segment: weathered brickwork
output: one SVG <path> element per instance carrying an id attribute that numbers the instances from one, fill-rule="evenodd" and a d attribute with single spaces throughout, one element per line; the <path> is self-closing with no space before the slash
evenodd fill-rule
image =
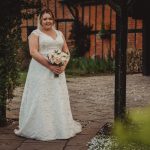
<path id="1" fill-rule="evenodd" d="M 85 6 L 84 9 L 84 18 L 83 15 L 83 11 L 81 7 L 82 6 L 78 6 L 79 14 L 80 19 L 84 21 L 84 24 L 93 25 L 93 31 L 99 31 L 101 28 L 103 17 L 104 16 L 104 19 L 105 29 L 114 31 L 111 35 L 111 39 L 106 39 L 102 40 L 100 37 L 95 34 L 91 34 L 91 44 L 90 51 L 85 55 L 92 57 L 96 55 L 98 57 L 107 57 L 109 51 L 111 50 L 111 54 L 114 55 L 115 49 L 115 40 L 116 20 L 116 15 L 115 11 L 110 8 L 110 6 L 106 5 L 104 7 L 104 14 L 103 16 L 102 13 L 102 5 L 97 5 L 97 7 L 95 6 Z M 130 30 L 139 29 L 142 29 L 142 21 L 140 20 L 136 20 L 136 21 L 130 17 L 127 19 L 129 20 L 128 25 L 129 32 L 128 35 L 128 47 L 138 48 L 142 49 L 142 35 L 141 31 L 136 33 L 133 33 L 135 32 Z M 47 6 L 52 10 L 55 16 L 56 20 L 59 19 L 73 19 L 73 18 L 67 6 L 61 4 L 59 0 L 52 0 L 46 1 L 48 0 L 42 0 L 44 8 L 46 6 Z M 63 22 L 55 21 L 57 22 L 57 26 L 56 27 L 63 32 L 65 36 L 69 46 L 69 47 L 73 46 L 71 44 L 70 38 L 69 40 L 71 26 L 73 22 L 69 22 L 61 21 Z M 23 41 L 27 41 L 27 26 L 36 26 L 36 19 L 37 17 L 35 16 L 34 20 L 23 20 L 22 29 L 22 37 Z M 109 12 L 111 11 L 112 13 Z"/>

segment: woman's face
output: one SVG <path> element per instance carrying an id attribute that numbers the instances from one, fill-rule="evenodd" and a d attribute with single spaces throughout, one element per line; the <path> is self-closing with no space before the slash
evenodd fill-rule
<path id="1" fill-rule="evenodd" d="M 52 17 L 49 13 L 44 13 L 41 18 L 41 23 L 42 27 L 46 30 L 51 29 L 54 23 L 54 21 Z"/>

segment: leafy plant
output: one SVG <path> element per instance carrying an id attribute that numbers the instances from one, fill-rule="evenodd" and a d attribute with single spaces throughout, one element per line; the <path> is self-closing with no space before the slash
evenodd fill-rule
<path id="1" fill-rule="evenodd" d="M 150 150 L 150 139 L 149 141 L 150 133 L 150 127 L 149 129 L 150 123 L 150 107 L 146 107 L 148 108 L 135 109 L 131 111 L 128 115 L 128 121 L 124 123 L 120 122 L 117 122 L 116 125 L 114 132 L 118 139 L 119 139 L 120 145 L 129 144 L 135 143 L 133 144 L 136 146 L 143 147 L 143 149 L 147 150 L 149 149 L 145 149 L 149 147 Z"/>
<path id="2" fill-rule="evenodd" d="M 74 44 L 74 49 L 73 54 L 72 52 L 73 57 L 82 57 L 86 54 L 85 53 L 89 51 L 90 47 L 90 33 L 92 29 L 92 26 L 88 26 L 87 24 L 85 25 L 83 25 L 83 23 L 77 19 L 76 19 L 73 24 L 72 27 L 72 29 L 70 31 L 71 33 L 69 38 L 74 40 L 75 41 Z"/>
<path id="3" fill-rule="evenodd" d="M 21 20 L 24 15 L 23 10 L 32 4 L 30 8 L 33 8 L 34 1 L 29 1 L 29 2 L 22 0 L 6 0 L 1 2 L 0 9 L 0 19 L 1 17 L 0 26 L 0 75 L 0 126 L 5 126 L 7 122 L 6 117 L 6 103 L 7 99 L 12 99 L 13 97 L 13 90 L 17 84 L 18 72 L 18 67 L 17 56 L 18 50 L 21 46 L 21 41 L 22 43 L 21 36 L 21 27 L 20 29 L 21 24 Z"/>
<path id="4" fill-rule="evenodd" d="M 109 39 L 110 37 L 110 32 L 107 30 L 105 28 L 104 22 L 102 22 L 101 29 L 98 33 L 98 34 L 101 39 Z"/>
<path id="5" fill-rule="evenodd" d="M 149 129 L 150 123 L 150 107 L 145 107 L 147 108 L 140 108 L 132 110 L 127 114 L 126 119 L 124 122 L 117 121 L 113 126 L 114 127 L 110 126 L 111 127 L 111 131 L 108 135 L 102 132 L 100 132 L 93 138 L 87 143 L 88 149 L 89 150 L 150 150 L 150 139 L 149 141 L 150 133 L 150 127 Z"/>
<path id="6" fill-rule="evenodd" d="M 90 58 L 80 57 L 78 58 L 71 58 L 69 63 L 67 67 L 66 73 L 68 74 L 77 75 L 82 75 L 93 74 L 106 73 L 110 73 L 114 72 L 115 65 L 114 63 L 114 59 L 110 60 L 112 59 L 94 59 Z"/>
<path id="7" fill-rule="evenodd" d="M 23 42 L 21 45 L 20 50 L 18 52 L 18 58 L 17 59 L 19 63 L 19 66 L 20 70 L 24 71 L 28 69 L 31 58 L 31 56 L 29 52 L 29 47 L 28 42 Z"/>

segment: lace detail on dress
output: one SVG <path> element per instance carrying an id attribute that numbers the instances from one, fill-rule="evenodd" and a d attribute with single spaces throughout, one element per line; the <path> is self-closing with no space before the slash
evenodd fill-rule
<path id="1" fill-rule="evenodd" d="M 58 78 L 54 78 L 54 73 L 49 70 L 45 67 L 36 61 L 37 60 L 32 59 L 29 68 L 24 89 L 20 110 L 19 117 L 19 129 L 14 130 L 15 134 L 21 136 L 29 138 L 41 140 L 45 141 L 57 139 L 67 139 L 82 131 L 81 130 L 81 125 L 73 119 L 71 111 L 69 98 L 67 86 L 66 81 L 65 73 L 60 74 Z M 43 33 L 37 29 L 30 34 L 36 34 L 39 38 L 39 52 L 43 55 L 47 54 L 51 49 L 56 48 L 62 49 L 64 42 L 60 32 L 56 30 L 58 37 L 54 40 Z"/>

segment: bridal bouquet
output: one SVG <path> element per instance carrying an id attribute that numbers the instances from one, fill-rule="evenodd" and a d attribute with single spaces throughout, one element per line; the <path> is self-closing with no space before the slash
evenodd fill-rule
<path id="1" fill-rule="evenodd" d="M 59 49 L 53 49 L 55 50 L 50 50 L 50 51 L 47 56 L 48 58 L 49 63 L 56 66 L 62 66 L 66 63 L 64 62 L 68 62 L 70 58 L 70 55 L 69 54 L 64 52 Z M 56 76 L 54 77 L 59 77 L 59 75 L 57 74 L 53 74 Z"/>

